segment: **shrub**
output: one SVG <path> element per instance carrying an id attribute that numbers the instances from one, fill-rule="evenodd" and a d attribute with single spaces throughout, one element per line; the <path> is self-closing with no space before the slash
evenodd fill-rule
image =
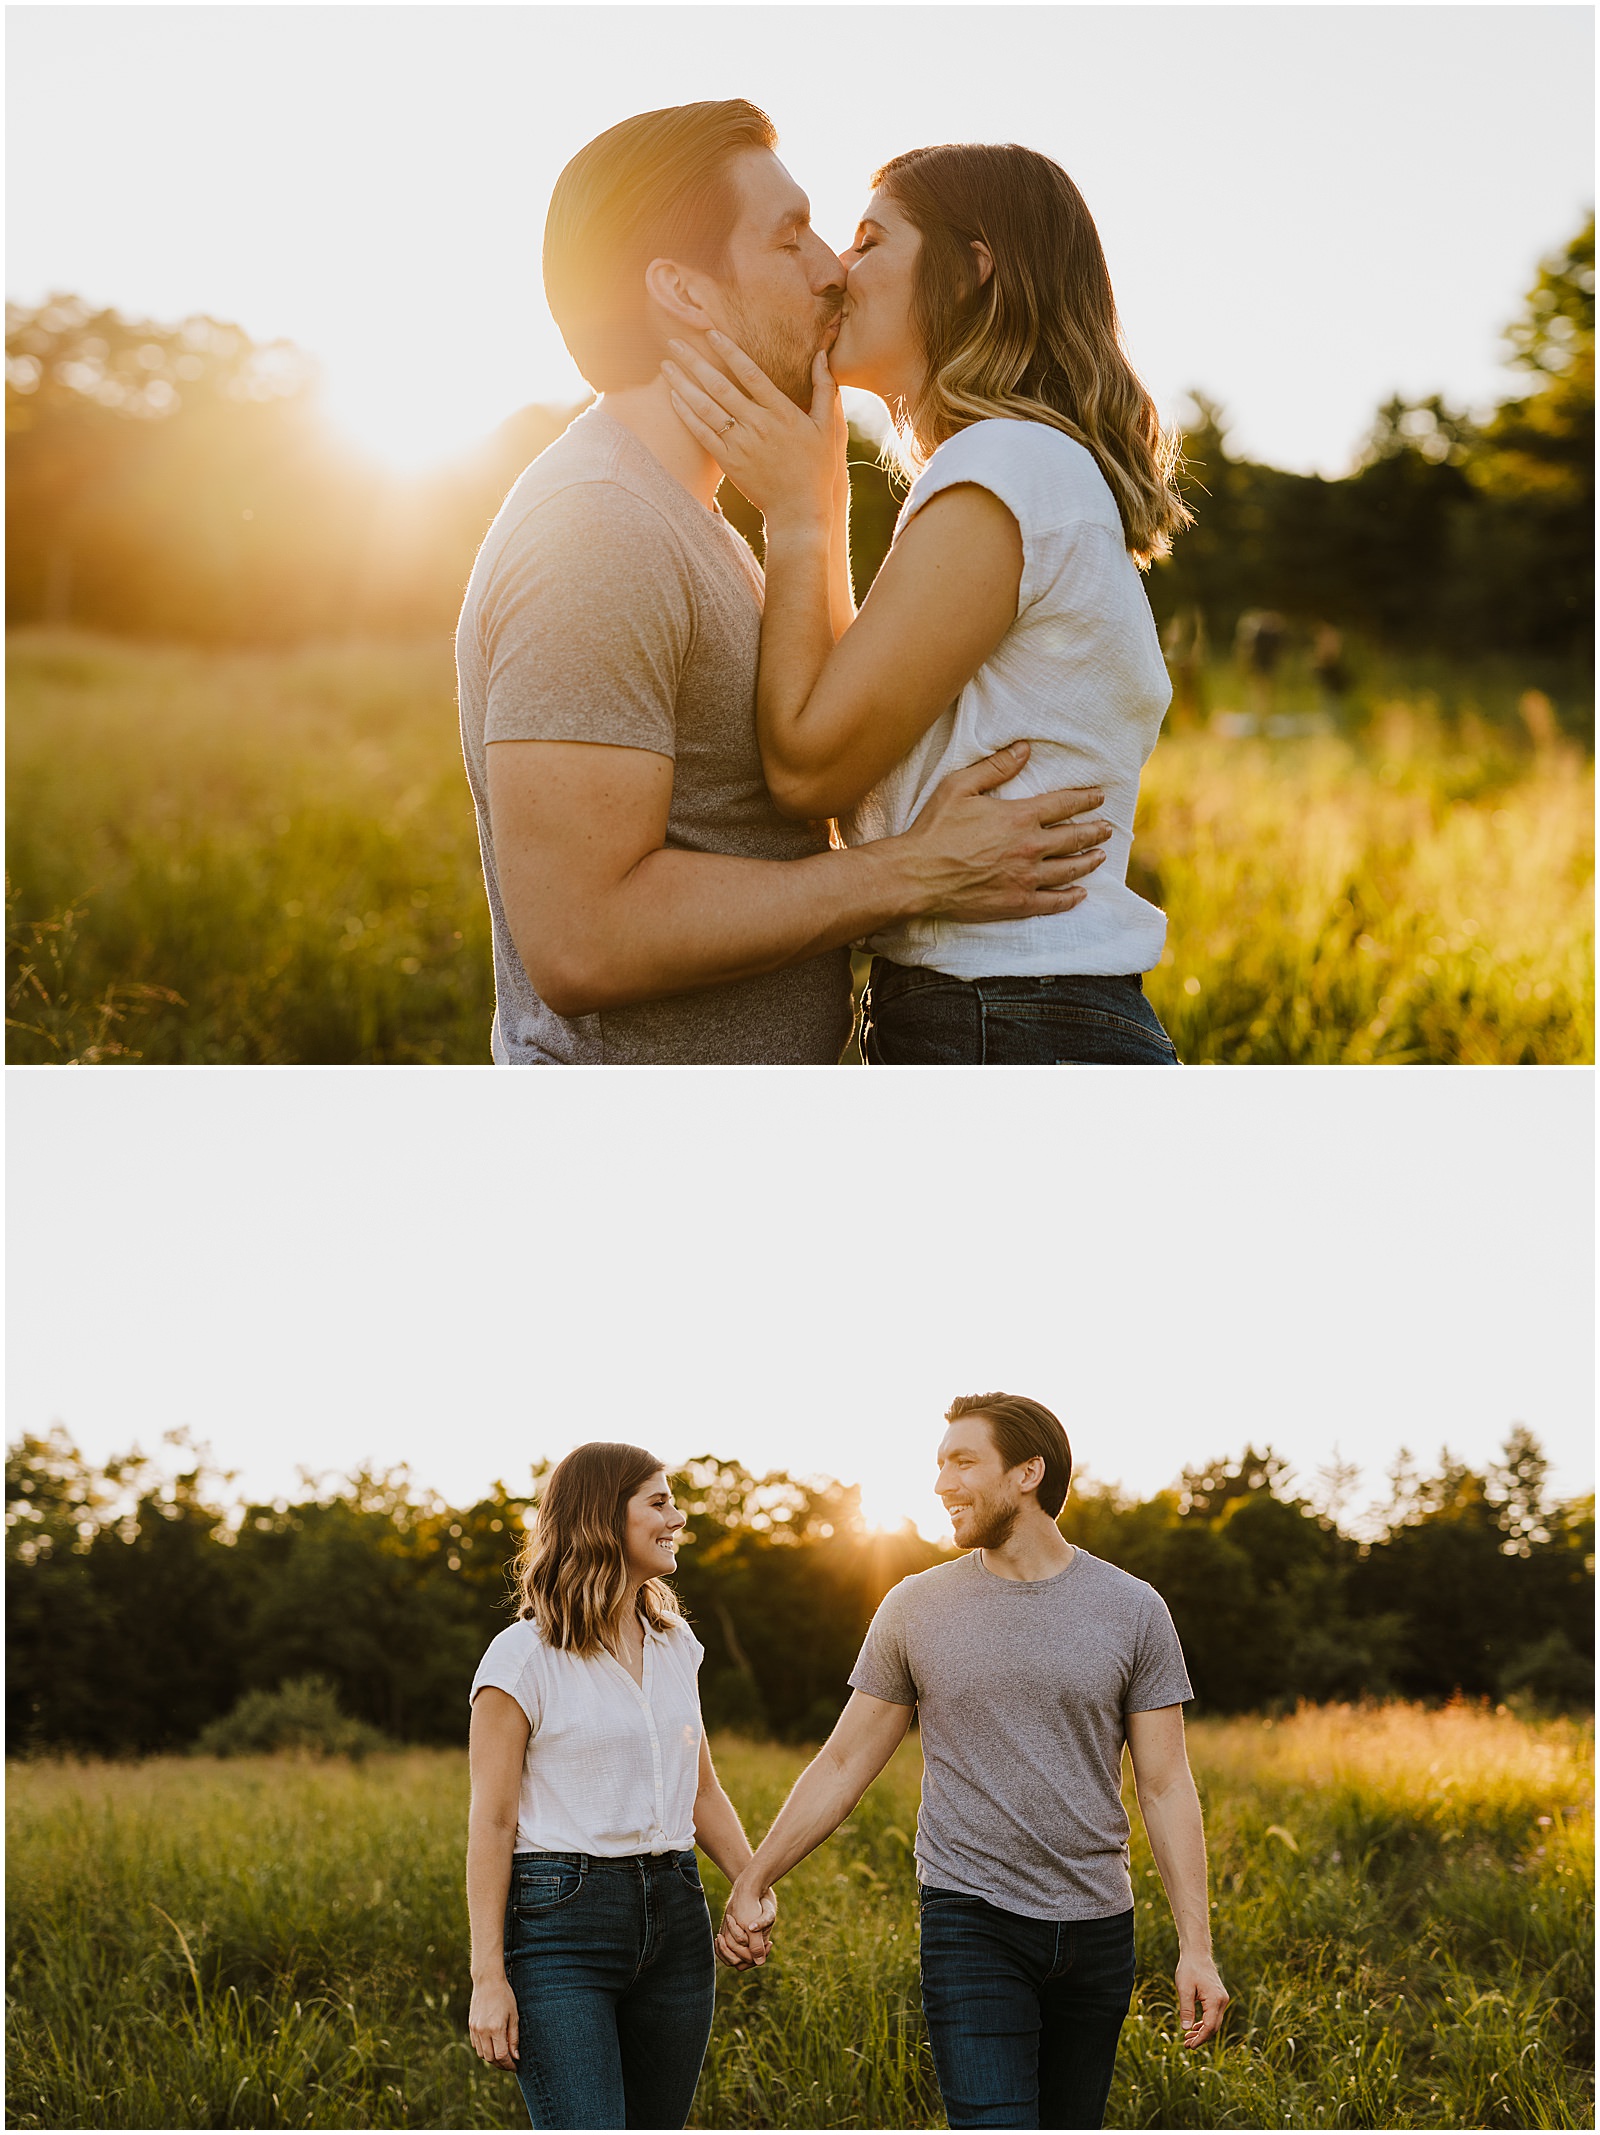
<path id="1" fill-rule="evenodd" d="M 194 1746 L 197 1754 L 227 1757 L 290 1751 L 322 1757 L 343 1756 L 358 1762 L 371 1753 L 393 1747 L 380 1731 L 341 1712 L 332 1685 L 323 1677 L 309 1675 L 285 1682 L 274 1689 L 247 1692 L 230 1713 L 204 1727 Z"/>

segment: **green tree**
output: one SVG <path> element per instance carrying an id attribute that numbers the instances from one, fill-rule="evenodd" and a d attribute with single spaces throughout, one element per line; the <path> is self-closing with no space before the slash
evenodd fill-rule
<path id="1" fill-rule="evenodd" d="M 228 1506 L 228 1480 L 182 1438 L 176 1475 L 138 1451 L 95 1466 L 60 1429 L 21 1441 L 8 1455 L 7 1688 L 10 1744 L 115 1755 L 184 1746 L 256 1693 L 250 1715 L 296 1706 L 295 1683 L 321 1676 L 344 1713 L 398 1741 L 461 1742 L 467 1723 L 466 1689 L 485 1646 L 516 1610 L 508 1577 L 529 1499 L 498 1484 L 474 1506 L 454 1509 L 398 1471 L 319 1483 L 309 1477 L 296 1504 Z M 1285 1463 L 1268 1448 L 1201 1465 L 1146 1502 L 1080 1482 L 1059 1523 L 1069 1539 L 1154 1585 L 1172 1609 L 1202 1708 L 1226 1712 L 1401 1690 L 1420 1697 L 1521 1694 L 1568 1706 L 1592 1700 L 1594 1502 L 1553 1503 L 1538 1441 L 1519 1425 L 1485 1476 L 1446 1456 L 1430 1476 L 1402 1463 L 1386 1534 L 1364 1546 L 1298 1493 Z M 949 1555 L 908 1528 L 891 1535 L 865 1529 L 854 1489 L 705 1455 L 674 1479 L 691 1533 L 674 1585 L 707 1654 L 700 1683 L 708 1719 L 803 1739 L 825 1733 L 848 1694 L 847 1678 L 872 1612 L 891 1585 Z"/>
<path id="2" fill-rule="evenodd" d="M 1508 624 L 1526 642 L 1562 637 L 1584 643 L 1592 627 L 1595 488 L 1595 227 L 1593 214 L 1569 244 L 1543 263 L 1522 315 L 1508 330 L 1514 363 L 1530 377 L 1530 391 L 1499 406 L 1464 461 L 1467 474 L 1484 498 L 1485 510 L 1470 522 L 1460 549 L 1462 565 L 1490 578 Z"/>
<path id="3" fill-rule="evenodd" d="M 404 1468 L 380 1474 L 362 1472 L 293 1507 L 248 1507 L 238 1539 L 247 1593 L 245 1687 L 268 1690 L 295 1678 L 319 1674 L 332 1684 L 343 1709 L 398 1740 L 456 1740 L 465 1732 L 467 1687 L 484 1647 L 504 1622 L 505 1560 L 515 1546 L 509 1508 L 476 1507 L 477 1518 L 465 1520 L 433 1494 L 417 1490 Z M 478 1529 L 494 1538 L 478 1553 Z"/>
<path id="4" fill-rule="evenodd" d="M 1365 1552 L 1352 1591 L 1357 1613 L 1395 1617 L 1405 1625 L 1405 1644 L 1396 1679 L 1405 1694 L 1422 1697 L 1495 1696 L 1530 1686 L 1567 1704 L 1593 1700 L 1593 1501 L 1559 1509 L 1546 1503 L 1547 1461 L 1533 1434 L 1518 1424 L 1509 1432 L 1500 1460 L 1482 1474 L 1443 1451 L 1435 1474 L 1420 1476 L 1407 1454 L 1396 1465 L 1394 1501 L 1386 1534 Z"/>
<path id="5" fill-rule="evenodd" d="M 167 1443 L 192 1456 L 192 1465 L 163 1480 L 154 1461 L 135 1451 L 95 1469 L 58 1426 L 45 1439 L 29 1436 L 7 1454 L 7 1739 L 16 1747 L 49 1743 L 99 1752 L 148 1751 L 183 1743 L 233 1699 L 238 1686 L 239 1624 L 226 1525 L 215 1500 L 226 1481 L 182 1432 L 170 1434 Z"/>

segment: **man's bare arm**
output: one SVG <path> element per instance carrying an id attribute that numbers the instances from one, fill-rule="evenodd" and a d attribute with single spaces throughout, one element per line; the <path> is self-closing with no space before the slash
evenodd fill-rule
<path id="1" fill-rule="evenodd" d="M 731 1890 L 720 1938 L 731 1962 L 755 1950 L 754 1962 L 762 1962 L 766 1950 L 754 1939 L 763 1933 L 764 1906 L 774 1883 L 836 1831 L 889 1760 L 909 1728 L 914 1708 L 855 1691 L 826 1743 L 799 1778 L 780 1812 Z"/>
<path id="2" fill-rule="evenodd" d="M 971 921 L 1068 911 L 1084 897 L 1080 879 L 1101 863 L 1109 825 L 1092 813 L 1104 802 L 1099 789 L 1075 789 L 1019 800 L 996 800 L 990 789 L 1010 780 L 1026 759 L 1025 746 L 948 777 L 910 831 L 897 838 L 786 863 L 671 850 L 665 844 L 673 774 L 671 759 L 650 750 L 576 742 L 506 741 L 487 746 L 489 801 L 500 890 L 517 951 L 539 996 L 559 1015 L 577 1016 L 770 972 L 841 946 L 898 919 L 935 912 Z"/>
<path id="3" fill-rule="evenodd" d="M 1126 1730 L 1141 1815 L 1179 1934 L 1179 1960 L 1175 1975 L 1185 2047 L 1197 2047 L 1216 2035 L 1229 1999 L 1212 1955 L 1207 1866 L 1202 1815 L 1185 1748 L 1182 1705 L 1126 1715 Z"/>

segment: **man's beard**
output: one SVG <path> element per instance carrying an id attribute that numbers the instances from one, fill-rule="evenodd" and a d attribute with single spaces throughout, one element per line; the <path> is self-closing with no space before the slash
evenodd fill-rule
<path id="1" fill-rule="evenodd" d="M 965 1544 L 972 1549 L 999 1550 L 1008 1541 L 1015 1527 L 1019 1508 L 1015 1505 L 999 1505 L 991 1502 L 974 1504 L 972 1510 L 974 1523 Z"/>
<path id="2" fill-rule="evenodd" d="M 746 354 L 763 370 L 775 386 L 803 411 L 810 410 L 813 393 L 812 369 L 816 353 L 823 345 L 828 330 L 838 318 L 842 309 L 842 294 L 837 301 L 819 300 L 817 318 L 807 330 L 787 322 L 761 322 L 751 319 L 735 306 L 729 331 Z"/>

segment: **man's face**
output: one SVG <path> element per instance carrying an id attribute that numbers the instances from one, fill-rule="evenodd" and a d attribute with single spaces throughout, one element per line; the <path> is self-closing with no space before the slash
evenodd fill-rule
<path id="1" fill-rule="evenodd" d="M 1022 1487 L 1025 1469 L 1007 1469 L 994 1445 L 986 1418 L 972 1414 L 949 1426 L 938 1450 L 938 1472 L 935 1489 L 951 1521 L 957 1546 L 964 1549 L 999 1549 L 1008 1540 L 1029 1494 Z"/>
<path id="2" fill-rule="evenodd" d="M 818 348 L 832 344 L 844 299 L 846 277 L 842 262 L 811 229 L 809 200 L 774 154 L 761 148 L 739 155 L 733 169 L 741 203 L 722 275 L 711 287 L 705 303 L 719 329 L 727 333 L 800 408 L 809 408 L 812 394 L 811 369 Z"/>

